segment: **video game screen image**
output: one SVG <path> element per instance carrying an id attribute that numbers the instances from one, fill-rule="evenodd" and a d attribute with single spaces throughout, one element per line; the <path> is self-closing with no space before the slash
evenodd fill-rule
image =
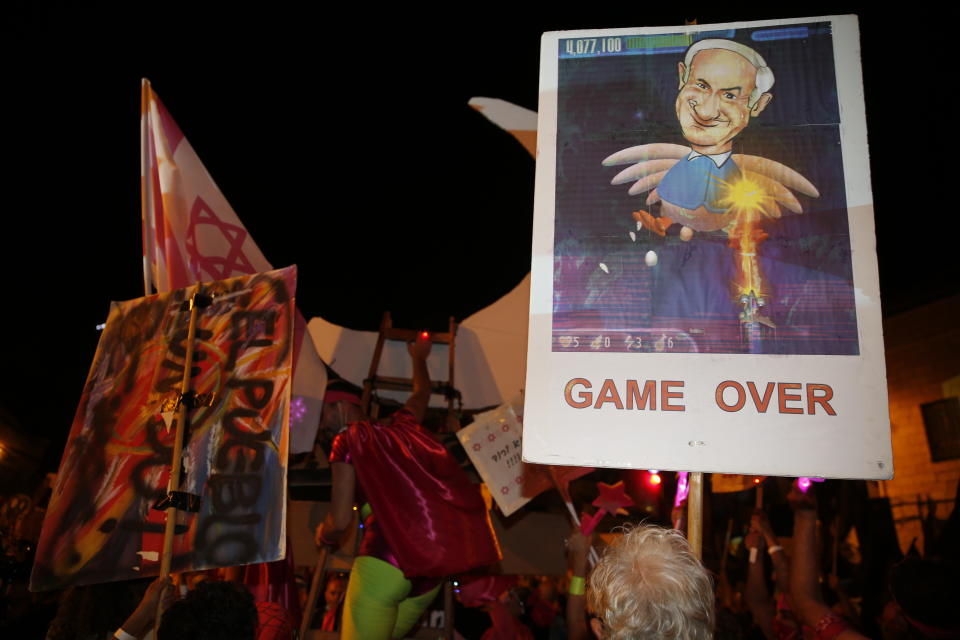
<path id="1" fill-rule="evenodd" d="M 557 126 L 552 350 L 666 353 L 860 355 L 831 23 L 808 23 L 683 33 L 560 39 L 558 54 Z"/>

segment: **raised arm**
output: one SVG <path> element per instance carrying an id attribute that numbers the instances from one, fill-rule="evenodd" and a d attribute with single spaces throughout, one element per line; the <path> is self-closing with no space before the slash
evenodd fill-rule
<path id="1" fill-rule="evenodd" d="M 765 512 L 758 509 L 751 518 L 751 528 L 757 530 L 762 536 L 769 556 L 773 565 L 776 581 L 776 589 L 782 593 L 788 593 L 790 588 L 789 581 L 789 565 L 787 557 L 774 532 Z"/>
<path id="2" fill-rule="evenodd" d="M 331 506 L 323 522 L 317 529 L 315 535 L 315 541 L 318 547 L 325 545 L 337 547 L 353 519 L 353 514 L 355 483 L 355 471 L 352 465 L 344 462 L 331 462 L 332 475 Z"/>
<path id="3" fill-rule="evenodd" d="M 827 607 L 820 592 L 819 573 L 816 556 L 816 530 L 817 520 L 816 503 L 812 486 L 806 495 L 794 486 L 788 498 L 794 511 L 794 548 L 790 571 L 790 592 L 793 605 L 802 624 L 809 626 L 820 632 L 827 628 L 844 628 L 831 636 L 842 640 L 857 640 L 866 638 L 845 625 L 842 620 Z"/>
<path id="4" fill-rule="evenodd" d="M 774 640 L 773 625 L 774 609 L 773 604 L 766 587 L 763 554 L 765 543 L 764 537 L 756 524 L 756 515 L 751 521 L 751 529 L 745 539 L 744 544 L 750 551 L 750 561 L 748 565 L 748 573 L 744 596 L 745 602 L 752 615 L 754 623 L 759 627 L 768 640 Z"/>
<path id="5" fill-rule="evenodd" d="M 426 362 L 432 348 L 432 340 L 427 332 L 420 332 L 416 341 L 408 344 L 408 351 L 411 357 L 413 368 L 413 389 L 411 395 L 403 407 L 412 413 L 418 423 L 422 422 L 428 406 L 431 393 L 431 384 Z"/>
<path id="6" fill-rule="evenodd" d="M 114 639 L 145 638 L 153 628 L 160 608 L 164 610 L 172 603 L 174 593 L 170 576 L 156 578 L 147 588 L 142 600 L 113 637 Z"/>
<path id="7" fill-rule="evenodd" d="M 572 571 L 572 576 L 567 598 L 565 615 L 569 640 L 586 640 L 591 637 L 587 624 L 586 613 L 586 600 L 584 590 L 584 584 L 588 569 L 588 556 L 591 545 L 591 538 L 583 535 L 579 529 L 575 529 L 571 534 L 567 547 L 570 567 Z"/>

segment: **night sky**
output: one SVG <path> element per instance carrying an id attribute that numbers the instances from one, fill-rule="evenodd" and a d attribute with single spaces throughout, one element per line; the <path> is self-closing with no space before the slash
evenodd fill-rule
<path id="1" fill-rule="evenodd" d="M 57 465 L 110 301 L 143 296 L 140 230 L 139 161 L 140 77 L 147 77 L 265 255 L 274 266 L 299 265 L 298 304 L 307 318 L 317 315 L 354 329 L 375 329 L 384 310 L 393 310 L 396 325 L 443 329 L 448 315 L 463 319 L 511 290 L 529 270 L 535 163 L 520 145 L 466 105 L 471 96 L 497 97 L 536 110 L 540 33 L 547 30 L 668 25 L 696 17 L 701 24 L 725 21 L 859 13 L 884 315 L 960 292 L 948 183 L 949 137 L 952 93 L 947 77 L 946 26 L 910 27 L 910 15 L 860 11 L 852 5 L 773 7 L 743 13 L 616 11 L 603 13 L 589 5 L 547 17 L 515 19 L 483 5 L 451 5 L 437 13 L 356 4 L 311 13 L 274 3 L 259 11 L 230 4 L 199 10 L 190 3 L 16 3 L 7 4 L 0 19 L 4 133 L 3 322 L 4 350 L 0 408 L 13 415 L 25 432 L 49 438 L 48 467 Z"/>

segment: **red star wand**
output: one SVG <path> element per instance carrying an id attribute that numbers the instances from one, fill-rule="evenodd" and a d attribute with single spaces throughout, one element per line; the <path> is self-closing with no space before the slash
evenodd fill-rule
<path id="1" fill-rule="evenodd" d="M 611 485 L 600 482 L 597 483 L 599 494 L 592 504 L 598 509 L 592 516 L 584 512 L 581 519 L 581 532 L 588 537 L 594 530 L 606 513 L 617 515 L 627 515 L 628 513 L 624 507 L 634 506 L 634 502 L 626 493 L 623 480 Z"/>

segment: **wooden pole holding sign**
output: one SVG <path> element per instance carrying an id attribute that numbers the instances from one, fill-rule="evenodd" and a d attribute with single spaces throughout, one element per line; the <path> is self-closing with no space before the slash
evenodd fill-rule
<path id="1" fill-rule="evenodd" d="M 703 521 L 702 517 L 703 491 L 703 472 L 690 472 L 689 477 L 689 493 L 687 502 L 688 520 L 688 541 L 694 554 L 698 559 L 702 560 Z"/>
<path id="2" fill-rule="evenodd" d="M 198 298 L 201 287 L 198 283 L 189 299 L 189 309 L 190 313 L 184 361 L 184 366 L 175 418 L 176 424 L 170 474 L 168 482 L 168 499 L 175 492 L 179 491 L 182 466 L 182 451 L 188 407 L 188 403 L 185 399 L 190 389 L 190 384 L 198 311 Z M 178 512 L 175 502 L 171 502 L 166 509 L 166 518 L 160 568 L 160 579 L 169 577 L 173 553 L 173 541 Z M 157 628 L 159 628 L 162 604 L 162 597 L 157 613 Z"/>
<path id="3" fill-rule="evenodd" d="M 455 634 L 454 617 L 455 613 L 454 592 L 452 580 L 447 580 L 444 584 L 444 623 L 443 636 L 444 640 L 454 640 Z"/>
<path id="4" fill-rule="evenodd" d="M 176 417 L 176 425 L 170 475 L 168 483 L 168 493 L 179 491 L 182 466 L 182 452 L 188 406 L 185 399 L 190 389 L 190 384 L 198 310 L 197 300 L 199 292 L 199 283 L 188 301 L 190 313 L 184 363 L 184 369 L 177 406 Z M 160 578 L 169 576 L 172 559 L 173 538 L 178 511 L 174 503 L 166 510 L 167 516 L 165 527 L 160 569 Z"/>

